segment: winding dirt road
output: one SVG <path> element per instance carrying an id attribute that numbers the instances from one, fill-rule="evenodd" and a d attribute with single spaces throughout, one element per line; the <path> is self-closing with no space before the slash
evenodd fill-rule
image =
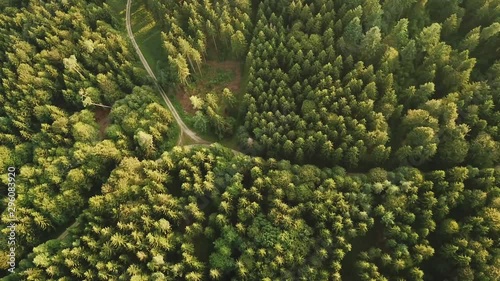
<path id="1" fill-rule="evenodd" d="M 159 84 L 157 79 L 139 47 L 136 41 L 132 30 L 131 21 L 131 0 L 127 0 L 126 11 L 126 26 L 128 35 L 136 52 L 138 55 L 144 67 L 153 81 L 159 92 L 176 121 L 180 128 L 180 132 L 179 139 L 177 145 L 182 145 L 182 136 L 185 135 L 190 138 L 191 138 L 194 143 L 199 144 L 207 144 L 211 143 L 207 141 L 198 136 L 197 134 L 187 127 L 181 118 L 171 102 L 167 96 L 165 92 Z"/>

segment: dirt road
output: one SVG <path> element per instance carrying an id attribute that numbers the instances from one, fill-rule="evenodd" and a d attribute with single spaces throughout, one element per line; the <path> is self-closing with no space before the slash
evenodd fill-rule
<path id="1" fill-rule="evenodd" d="M 192 139 L 194 143 L 207 144 L 211 142 L 206 141 L 200 137 L 194 132 L 186 126 L 171 102 L 167 96 L 165 92 L 159 84 L 157 79 L 155 75 L 144 56 L 137 43 L 134 36 L 131 25 L 131 5 L 132 1 L 128 0 L 126 8 L 126 26 L 128 35 L 136 52 L 138 55 L 144 67 L 152 79 L 155 85 L 170 111 L 171 112 L 180 128 L 180 134 L 179 138 L 178 145 L 182 145 L 182 136 L 183 134 Z"/>

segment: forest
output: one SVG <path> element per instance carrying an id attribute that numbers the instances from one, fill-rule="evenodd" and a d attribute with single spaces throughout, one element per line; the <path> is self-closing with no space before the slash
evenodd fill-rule
<path id="1" fill-rule="evenodd" d="M 457 281 L 498 281 L 500 269 L 500 0 L 164 0 L 18 0 L 0 0 L 0 135 L 1 205 L 0 280 L 29 280 L 249 280 Z"/>

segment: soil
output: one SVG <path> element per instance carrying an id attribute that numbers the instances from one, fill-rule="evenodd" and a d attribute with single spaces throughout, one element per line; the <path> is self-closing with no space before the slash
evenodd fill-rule
<path id="1" fill-rule="evenodd" d="M 239 61 L 234 61 L 230 60 L 226 61 L 221 61 L 207 60 L 206 63 L 210 68 L 217 69 L 221 69 L 233 73 L 234 77 L 230 83 L 226 84 L 219 85 L 212 91 L 217 92 L 223 91 L 221 89 L 227 88 L 235 94 L 239 93 L 241 86 L 242 75 L 241 62 Z M 193 115 L 195 114 L 196 110 L 193 108 L 189 97 L 196 93 L 190 93 L 194 90 L 187 89 L 186 87 L 179 87 L 176 92 L 176 97 L 179 101 L 182 107 L 188 114 Z M 201 87 L 199 88 L 204 88 L 204 83 L 202 80 L 200 83 Z"/>
<path id="2" fill-rule="evenodd" d="M 185 112 L 186 112 L 190 115 L 194 115 L 196 111 L 193 107 L 189 98 L 190 97 L 188 93 L 186 93 L 186 89 L 183 87 L 177 90 L 176 96 L 177 100 L 179 100 L 180 103 Z"/>
<path id="3" fill-rule="evenodd" d="M 109 114 L 111 109 L 107 108 L 97 107 L 95 111 L 94 117 L 98 125 L 99 125 L 99 129 L 100 133 L 99 132 L 100 139 L 104 139 L 105 135 L 105 132 L 107 128 L 110 124 L 111 122 Z"/>

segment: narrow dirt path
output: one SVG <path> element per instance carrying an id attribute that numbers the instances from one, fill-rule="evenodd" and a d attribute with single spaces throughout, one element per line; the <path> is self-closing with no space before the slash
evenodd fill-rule
<path id="1" fill-rule="evenodd" d="M 132 30 L 131 21 L 131 0 L 127 0 L 126 11 L 126 26 L 128 35 L 136 52 L 138 55 L 144 67 L 153 81 L 163 99 L 167 105 L 168 108 L 174 117 L 180 128 L 180 132 L 178 145 L 182 145 L 182 136 L 183 134 L 192 139 L 196 143 L 202 144 L 206 144 L 210 143 L 200 137 L 194 132 L 186 126 L 171 102 L 167 96 L 165 92 L 159 84 L 156 77 L 144 56 L 138 45 L 136 41 Z"/>

